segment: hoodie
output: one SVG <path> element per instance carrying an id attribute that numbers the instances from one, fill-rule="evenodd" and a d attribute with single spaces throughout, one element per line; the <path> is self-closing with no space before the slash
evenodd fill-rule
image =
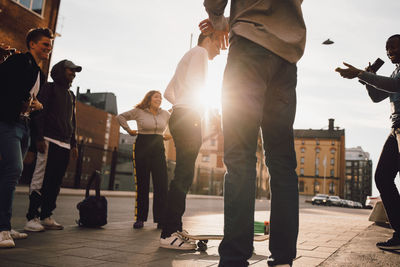
<path id="1" fill-rule="evenodd" d="M 72 148 L 76 146 L 76 129 L 75 106 L 75 97 L 72 91 L 69 89 L 71 85 L 67 80 L 65 74 L 65 59 L 52 67 L 51 76 L 54 82 L 45 83 L 41 88 L 37 98 L 43 105 L 43 109 L 35 114 L 32 119 L 33 136 L 39 141 L 43 140 L 46 137 L 65 143 L 70 144 Z"/>

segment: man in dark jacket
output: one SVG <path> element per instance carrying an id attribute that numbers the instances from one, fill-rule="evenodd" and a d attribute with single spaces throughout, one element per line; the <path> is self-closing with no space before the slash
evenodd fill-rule
<path id="1" fill-rule="evenodd" d="M 29 144 L 29 120 L 30 112 L 41 109 L 42 105 L 36 98 L 40 85 L 44 81 L 44 77 L 38 65 L 42 61 L 48 59 L 52 46 L 52 33 L 50 29 L 38 28 L 28 32 L 26 39 L 28 49 L 28 53 L 11 55 L 7 60 L 0 65 L 0 98 L 3 102 L 0 106 L 0 248 L 5 247 L 15 247 L 13 239 L 17 239 L 26 236 L 12 230 L 10 222 L 12 213 L 12 204 L 15 187 L 22 171 L 22 162 Z"/>
<path id="2" fill-rule="evenodd" d="M 56 207 L 56 200 L 59 193 L 61 184 L 68 164 L 71 150 L 73 159 L 77 157 L 76 138 L 75 99 L 73 92 L 69 89 L 75 76 L 75 72 L 80 72 L 82 68 L 67 60 L 62 60 L 52 67 L 51 76 L 54 82 L 45 84 L 42 88 L 38 96 L 39 101 L 43 104 L 44 108 L 33 119 L 33 124 L 32 129 L 36 147 L 38 153 L 35 168 L 30 186 L 30 203 L 27 215 L 27 222 L 24 229 L 28 231 L 42 231 L 46 229 L 55 230 L 62 230 L 63 226 L 51 218 L 52 212 Z"/>

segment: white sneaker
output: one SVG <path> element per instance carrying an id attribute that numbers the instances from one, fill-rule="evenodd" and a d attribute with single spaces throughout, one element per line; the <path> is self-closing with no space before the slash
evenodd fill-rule
<path id="1" fill-rule="evenodd" d="M 160 247 L 171 249 L 184 250 L 195 250 L 196 248 L 196 244 L 193 243 L 184 239 L 176 232 L 169 237 L 160 239 Z"/>
<path id="2" fill-rule="evenodd" d="M 1 231 L 0 234 L 0 248 L 14 248 L 15 246 L 15 244 L 10 234 L 10 231 Z"/>
<path id="3" fill-rule="evenodd" d="M 10 233 L 11 237 L 15 240 L 21 239 L 25 239 L 29 236 L 25 233 L 21 233 L 12 229 L 11 229 Z"/>
<path id="4" fill-rule="evenodd" d="M 34 232 L 40 232 L 45 230 L 45 229 L 41 223 L 40 224 L 39 218 L 34 218 L 27 222 L 25 226 L 24 225 L 24 230 Z"/>
<path id="5" fill-rule="evenodd" d="M 64 229 L 63 225 L 60 224 L 56 222 L 53 218 L 49 217 L 47 217 L 41 221 L 42 227 L 43 225 L 46 230 L 62 230 Z"/>

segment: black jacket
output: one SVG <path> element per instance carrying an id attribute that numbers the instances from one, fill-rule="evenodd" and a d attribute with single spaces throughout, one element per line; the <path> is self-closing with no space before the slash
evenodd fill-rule
<path id="1" fill-rule="evenodd" d="M 71 147 L 76 147 L 76 130 L 75 107 L 75 97 L 72 91 L 68 89 L 71 87 L 66 80 L 65 73 L 64 60 L 54 65 L 51 71 L 51 76 L 54 82 L 44 84 L 40 90 L 37 98 L 43 105 L 43 109 L 35 114 L 32 119 L 32 128 L 33 132 L 32 136 L 37 140 L 43 140 L 44 137 L 48 137 L 71 145 Z"/>
<path id="2" fill-rule="evenodd" d="M 27 101 L 30 97 L 29 93 L 36 81 L 38 73 L 40 72 L 41 84 L 45 83 L 45 77 L 40 71 L 40 69 L 32 55 L 29 52 L 24 54 L 16 54 L 11 56 L 4 62 L 0 64 L 0 97 L 1 101 L 0 110 L 0 121 L 7 122 L 13 122 L 17 121 L 21 112 L 23 102 Z"/>

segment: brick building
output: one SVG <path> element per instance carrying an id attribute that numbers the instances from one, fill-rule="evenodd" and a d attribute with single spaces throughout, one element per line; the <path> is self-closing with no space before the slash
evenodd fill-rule
<path id="1" fill-rule="evenodd" d="M 0 43 L 17 49 L 17 51 L 23 52 L 27 51 L 25 40 L 26 34 L 31 28 L 42 27 L 50 28 L 55 33 L 60 3 L 60 0 L 0 0 Z M 49 70 L 49 66 L 50 58 L 48 61 L 44 62 L 41 68 L 47 74 Z"/>
<path id="2" fill-rule="evenodd" d="M 77 139 L 78 143 L 83 144 L 82 161 L 82 169 L 81 178 L 79 182 L 80 187 L 85 187 L 88 178 L 94 170 L 100 170 L 107 176 L 112 157 L 112 152 L 114 149 L 118 150 L 119 138 L 119 129 L 120 127 L 115 115 L 114 115 L 90 105 L 77 101 L 76 104 L 77 130 Z M 75 179 L 77 163 L 76 161 L 71 160 L 65 178 L 64 176 L 63 185 L 65 187 L 73 187 L 77 183 Z"/>
<path id="3" fill-rule="evenodd" d="M 343 198 L 344 192 L 345 164 L 345 130 L 338 127 L 334 127 L 334 119 L 329 119 L 329 126 L 327 130 L 315 130 L 311 129 L 305 130 L 294 130 L 296 157 L 297 155 L 297 173 L 299 177 L 299 192 L 303 195 L 314 195 L 318 193 L 323 193 L 331 195 L 338 195 Z"/>
<path id="4" fill-rule="evenodd" d="M 360 146 L 346 149 L 346 175 L 344 187 L 344 198 L 359 202 L 363 204 L 365 203 L 366 197 L 372 194 L 372 161 L 368 152 L 363 151 L 363 150 Z"/>

